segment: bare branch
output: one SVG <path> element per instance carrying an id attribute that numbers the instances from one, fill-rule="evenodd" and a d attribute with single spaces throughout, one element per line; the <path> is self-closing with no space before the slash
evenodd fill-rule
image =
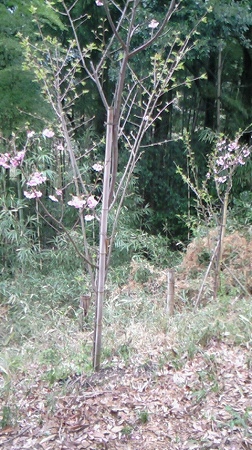
<path id="1" fill-rule="evenodd" d="M 113 34 L 121 45 L 123 49 L 126 49 L 126 45 L 122 38 L 121 37 L 118 31 L 118 27 L 116 27 L 112 19 L 108 5 L 106 0 L 103 1 L 103 2 L 107 17 Z M 126 12 L 130 0 L 127 0 L 124 10 Z M 124 16 L 123 12 L 120 16 Z"/>
<path id="2" fill-rule="evenodd" d="M 170 4 L 170 6 L 166 15 L 161 25 L 158 30 L 151 38 L 141 45 L 135 49 L 130 52 L 129 57 L 130 58 L 136 54 L 144 50 L 150 46 L 153 42 L 157 40 L 157 39 L 162 33 L 164 28 L 170 19 L 172 15 L 178 8 L 179 3 L 176 6 L 176 0 L 172 0 Z"/>

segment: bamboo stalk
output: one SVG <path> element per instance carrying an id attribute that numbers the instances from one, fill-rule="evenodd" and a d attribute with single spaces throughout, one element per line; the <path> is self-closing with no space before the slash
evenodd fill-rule
<path id="1" fill-rule="evenodd" d="M 106 277 L 106 261 L 107 251 L 106 247 L 109 201 L 109 189 L 111 170 L 111 155 L 112 147 L 113 125 L 113 109 L 109 107 L 107 114 L 106 146 L 105 155 L 105 162 L 104 173 L 103 188 L 102 207 L 100 225 L 99 261 L 98 267 L 96 301 L 96 311 L 95 324 L 94 337 L 93 360 L 93 367 L 97 372 L 100 368 L 101 350 L 102 327 L 104 294 Z"/>

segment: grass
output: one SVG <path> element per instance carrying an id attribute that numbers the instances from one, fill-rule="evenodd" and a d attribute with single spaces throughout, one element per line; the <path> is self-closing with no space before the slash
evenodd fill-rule
<path id="1" fill-rule="evenodd" d="M 85 288 L 85 280 L 81 274 L 56 270 L 44 275 L 38 272 L 16 275 L 15 279 L 4 280 L 0 285 L 0 293 L 2 313 L 1 321 L 0 384 L 0 395 L 4 400 L 2 407 L 1 427 L 16 423 L 18 413 L 15 404 L 15 394 L 19 382 L 29 392 L 34 383 L 46 382 L 50 387 L 56 384 L 62 388 L 70 377 L 83 373 L 92 373 L 92 334 L 94 314 L 94 307 L 92 307 L 83 332 L 79 329 L 79 296 Z M 103 366 L 119 364 L 158 367 L 163 367 L 168 363 L 177 370 L 183 365 L 185 360 L 193 358 L 197 353 L 204 353 L 204 349 L 214 340 L 227 342 L 232 345 L 252 346 L 252 306 L 249 300 L 234 292 L 232 296 L 223 294 L 219 297 L 217 302 L 210 302 L 195 311 L 188 300 L 185 307 L 178 309 L 172 319 L 165 315 L 165 289 L 161 288 L 155 294 L 149 293 L 148 276 L 151 281 L 160 275 L 159 268 L 155 274 L 144 267 L 140 277 L 129 277 L 127 288 L 115 286 L 111 276 L 108 288 L 110 294 L 105 301 L 103 331 Z M 209 381 L 213 389 L 218 390 L 218 385 L 215 381 L 214 361 L 211 361 L 211 371 L 199 373 L 201 385 L 195 392 L 195 400 L 200 401 L 206 394 L 206 386 Z M 142 424 L 149 421 L 148 411 L 140 411 L 139 420 Z M 48 405 L 53 406 L 53 399 L 48 396 Z M 124 435 L 130 434 L 132 430 L 124 428 Z M 248 368 L 252 365 L 252 359 L 248 358 Z M 233 422 L 241 419 L 233 417 Z"/>

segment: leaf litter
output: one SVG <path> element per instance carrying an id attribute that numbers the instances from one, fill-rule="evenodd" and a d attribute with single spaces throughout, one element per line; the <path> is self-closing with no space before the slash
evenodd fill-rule
<path id="1" fill-rule="evenodd" d="M 64 384 L 56 383 L 52 386 L 40 380 L 40 374 L 36 372 L 32 385 L 28 387 L 26 378 L 21 376 L 16 381 L 15 403 L 18 410 L 16 424 L 4 427 L 0 432 L 0 447 L 6 450 L 36 449 L 45 450 L 118 449 L 175 450 L 212 449 L 235 450 L 252 448 L 252 373 L 250 365 L 251 355 L 250 349 L 245 346 L 234 346 L 212 340 L 204 351 L 196 353 L 192 359 L 186 356 L 182 367 L 177 368 L 169 363 L 161 365 L 152 361 L 144 364 L 138 361 L 125 363 L 115 358 L 111 366 L 89 376 L 83 375 L 70 377 Z"/>

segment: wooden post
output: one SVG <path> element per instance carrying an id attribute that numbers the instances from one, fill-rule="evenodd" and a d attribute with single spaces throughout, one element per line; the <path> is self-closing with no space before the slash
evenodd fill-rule
<path id="1" fill-rule="evenodd" d="M 169 269 L 167 273 L 167 294 L 166 311 L 169 316 L 172 316 L 174 313 L 174 299 L 175 285 L 174 270 L 170 269 Z"/>

